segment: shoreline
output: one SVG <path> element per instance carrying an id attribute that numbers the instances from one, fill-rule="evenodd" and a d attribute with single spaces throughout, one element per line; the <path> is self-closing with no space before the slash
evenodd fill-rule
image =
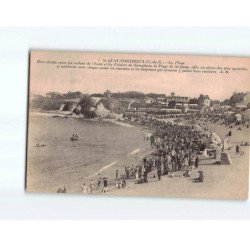
<path id="1" fill-rule="evenodd" d="M 31 115 L 45 116 L 54 118 L 58 118 L 75 119 L 79 119 L 87 121 L 98 121 L 109 122 L 117 125 L 129 127 L 135 127 L 132 125 L 122 121 L 120 117 L 116 118 L 107 118 L 103 117 L 91 118 L 86 118 L 80 115 L 74 115 L 74 114 L 62 111 L 44 111 L 32 110 L 28 113 Z"/>

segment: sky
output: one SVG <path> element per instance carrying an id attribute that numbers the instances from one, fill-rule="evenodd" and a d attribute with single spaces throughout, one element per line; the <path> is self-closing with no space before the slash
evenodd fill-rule
<path id="1" fill-rule="evenodd" d="M 168 95 L 172 92 L 181 96 L 197 97 L 201 94 L 205 94 L 209 95 L 211 99 L 223 100 L 230 97 L 233 92 L 245 91 L 250 91 L 250 58 L 245 57 L 220 57 L 198 56 L 165 55 L 149 54 L 125 54 L 103 53 L 62 52 L 58 51 L 32 51 L 30 62 L 30 94 L 44 94 L 50 91 L 65 93 L 69 91 L 79 91 L 90 94 L 95 93 L 102 93 L 108 89 L 112 92 L 137 91 L 145 93 L 162 93 Z M 107 70 L 102 70 L 59 68 L 57 66 L 59 62 L 80 62 L 82 63 L 103 62 L 111 59 L 128 60 L 153 60 L 165 62 L 164 66 L 170 61 L 175 65 L 214 67 L 243 68 L 248 70 L 234 71 L 230 70 L 228 74 L 226 73 L 186 73 L 164 72 L 127 71 Z"/>

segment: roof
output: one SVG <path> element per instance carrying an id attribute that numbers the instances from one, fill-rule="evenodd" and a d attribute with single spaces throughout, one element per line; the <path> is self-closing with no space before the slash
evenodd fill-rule
<path id="1" fill-rule="evenodd" d="M 76 103 L 80 102 L 80 98 L 77 98 L 73 99 L 68 99 L 62 100 L 65 102 L 71 102 Z"/>
<path id="2" fill-rule="evenodd" d="M 238 103 L 234 106 L 237 108 L 246 108 L 248 106 L 241 103 Z"/>
<path id="3" fill-rule="evenodd" d="M 166 95 L 164 94 L 148 93 L 150 94 L 146 94 L 146 97 L 153 98 L 160 98 L 158 97 L 162 98 L 166 98 Z"/>
<path id="4" fill-rule="evenodd" d="M 91 97 L 94 102 L 94 106 L 95 105 L 103 98 L 99 97 L 92 97 L 94 96 Z"/>

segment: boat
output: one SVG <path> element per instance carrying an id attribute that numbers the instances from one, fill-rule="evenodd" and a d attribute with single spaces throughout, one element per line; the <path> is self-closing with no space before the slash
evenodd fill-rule
<path id="1" fill-rule="evenodd" d="M 38 143 L 33 147 L 45 147 L 46 145 L 47 144 L 42 144 Z"/>
<path id="2" fill-rule="evenodd" d="M 70 138 L 71 141 L 78 141 L 78 135 L 77 134 L 73 134 Z"/>

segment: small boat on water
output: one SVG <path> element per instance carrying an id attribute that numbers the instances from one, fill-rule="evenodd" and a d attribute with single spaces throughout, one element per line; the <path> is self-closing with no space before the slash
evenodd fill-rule
<path id="1" fill-rule="evenodd" d="M 46 145 L 47 144 L 42 144 L 38 143 L 33 147 L 45 147 Z"/>
<path id="2" fill-rule="evenodd" d="M 70 138 L 71 141 L 78 141 L 78 135 L 77 134 L 73 134 Z"/>

